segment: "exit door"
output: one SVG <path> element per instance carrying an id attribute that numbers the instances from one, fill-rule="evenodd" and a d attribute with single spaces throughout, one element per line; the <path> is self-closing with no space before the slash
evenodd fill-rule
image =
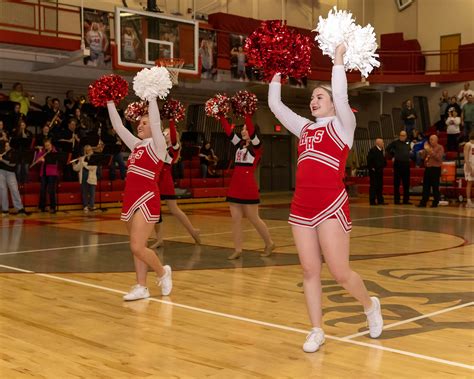
<path id="1" fill-rule="evenodd" d="M 262 160 L 260 171 L 260 190 L 269 192 L 274 191 L 287 191 L 291 189 L 291 164 L 291 137 L 288 135 L 263 135 L 262 137 L 264 150 Z"/>

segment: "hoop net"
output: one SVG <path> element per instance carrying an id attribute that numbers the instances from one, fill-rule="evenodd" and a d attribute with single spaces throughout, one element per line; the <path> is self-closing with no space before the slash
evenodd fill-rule
<path id="1" fill-rule="evenodd" d="M 178 82 L 179 70 L 183 67 L 184 63 L 184 59 L 180 58 L 162 58 L 158 59 L 158 65 L 166 68 L 170 74 L 170 78 L 173 84 L 177 86 Z"/>

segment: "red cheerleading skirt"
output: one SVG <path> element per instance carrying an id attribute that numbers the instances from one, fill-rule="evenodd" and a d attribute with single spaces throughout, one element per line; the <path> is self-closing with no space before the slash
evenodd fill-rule
<path id="1" fill-rule="evenodd" d="M 254 174 L 254 167 L 250 166 L 236 166 L 228 189 L 226 201 L 234 203 L 247 204 L 256 204 L 260 203 L 259 191 Z"/>
<path id="2" fill-rule="evenodd" d="M 160 223 L 161 207 L 160 195 L 157 184 L 155 182 L 155 186 L 149 185 L 141 186 L 137 183 L 133 183 L 132 176 L 130 173 L 127 178 L 122 208 L 121 217 L 121 221 L 129 221 L 136 211 L 140 210 L 142 213 L 147 223 Z"/>
<path id="3" fill-rule="evenodd" d="M 158 184 L 160 193 L 161 200 L 176 199 L 173 177 L 172 179 L 172 165 L 168 164 L 164 164 L 160 173 Z"/>
<path id="4" fill-rule="evenodd" d="M 350 232 L 352 228 L 352 223 L 350 217 L 348 196 L 345 188 L 340 189 L 332 188 L 297 188 L 291 204 L 290 210 L 289 223 L 293 225 L 305 227 L 314 228 L 327 219 L 337 219 L 346 233 Z"/>

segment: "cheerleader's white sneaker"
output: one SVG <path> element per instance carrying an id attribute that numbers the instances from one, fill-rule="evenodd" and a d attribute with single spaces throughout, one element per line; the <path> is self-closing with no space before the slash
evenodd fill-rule
<path id="1" fill-rule="evenodd" d="M 307 336 L 306 339 L 305 343 L 303 344 L 303 348 L 304 352 L 311 353 L 318 351 L 321 345 L 325 343 L 325 338 L 324 331 L 320 328 L 314 327 Z"/>
<path id="2" fill-rule="evenodd" d="M 131 301 L 148 298 L 150 295 L 147 287 L 142 286 L 138 284 L 134 285 L 129 293 L 123 296 L 124 301 Z"/>
<path id="3" fill-rule="evenodd" d="M 380 302 L 377 297 L 371 297 L 372 303 L 372 308 L 367 312 L 365 312 L 369 328 L 369 333 L 371 338 L 377 338 L 381 335 L 383 328 L 383 319 L 382 315 Z"/>
<path id="4" fill-rule="evenodd" d="M 162 294 L 163 296 L 167 296 L 171 293 L 173 285 L 172 284 L 172 271 L 170 266 L 168 265 L 163 266 L 165 273 L 161 278 L 157 278 L 157 285 L 162 287 L 161 288 Z"/>

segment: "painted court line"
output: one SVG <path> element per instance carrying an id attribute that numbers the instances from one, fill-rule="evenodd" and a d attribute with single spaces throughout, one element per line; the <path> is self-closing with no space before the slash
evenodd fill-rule
<path id="1" fill-rule="evenodd" d="M 301 334 L 307 334 L 308 331 L 283 325 L 271 323 L 234 315 L 186 305 L 156 298 L 148 298 L 148 300 L 180 308 L 207 314 L 259 325 L 287 331 L 295 332 Z M 474 370 L 474 366 L 461 363 L 419 354 L 363 342 L 351 340 L 333 336 L 326 335 L 326 338 L 355 345 L 376 349 L 410 357 L 415 358 L 467 369 Z M 104 290 L 110 292 L 121 294 L 125 294 L 127 292 L 76 280 L 61 277 L 53 275 L 39 273 L 10 266 L 0 265 L 2 267 L 9 269 L 32 274 L 43 277 L 88 287 Z"/>
<path id="2" fill-rule="evenodd" d="M 448 308 L 436 311 L 409 319 L 401 321 L 386 325 L 384 325 L 383 330 L 385 330 L 397 326 L 413 322 L 422 319 L 430 317 L 448 312 L 466 307 L 474 305 L 474 302 L 470 302 Z M 353 334 L 342 338 L 343 340 L 347 340 L 361 336 L 363 336 L 369 333 L 369 331 L 365 331 L 359 333 Z"/>

